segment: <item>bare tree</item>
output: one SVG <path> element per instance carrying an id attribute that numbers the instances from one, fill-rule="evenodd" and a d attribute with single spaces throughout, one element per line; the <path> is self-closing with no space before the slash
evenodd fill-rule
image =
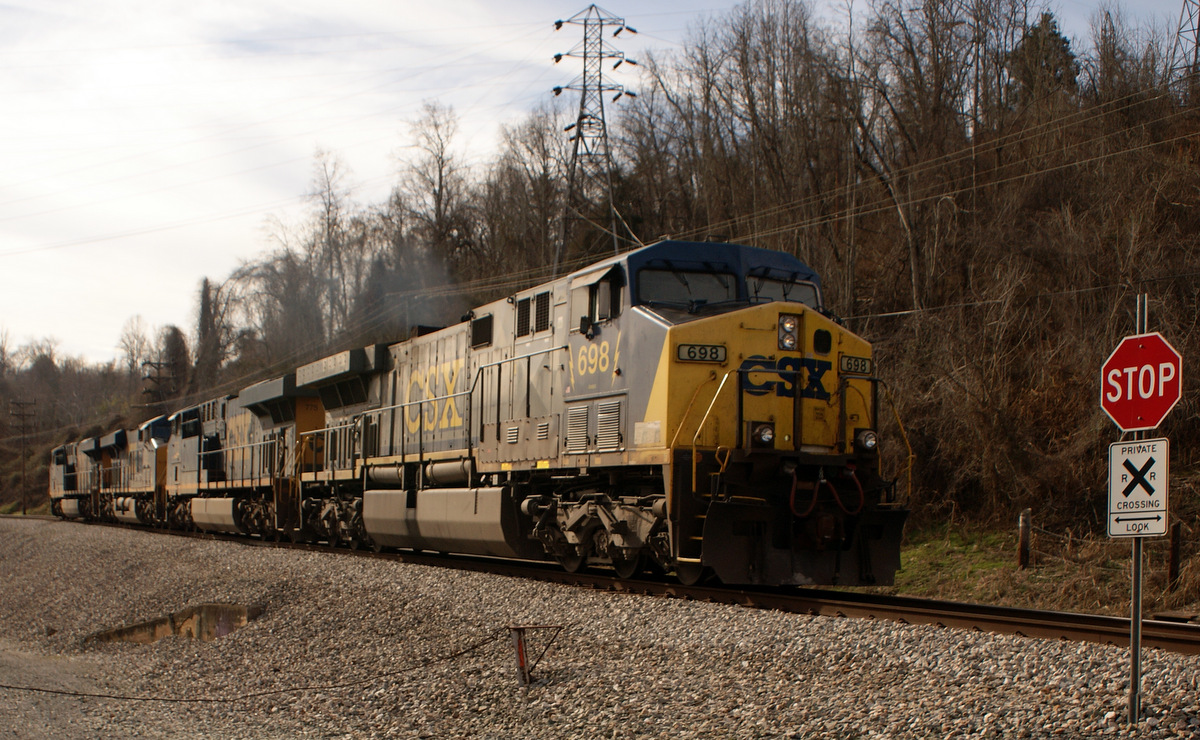
<path id="1" fill-rule="evenodd" d="M 144 320 L 140 315 L 135 315 L 127 319 L 123 327 L 118 344 L 118 349 L 122 352 L 124 365 L 129 381 L 130 391 L 137 386 L 142 370 L 142 363 L 151 358 L 152 343 L 148 335 Z"/>
<path id="2" fill-rule="evenodd" d="M 472 227 L 468 212 L 468 189 L 467 172 L 453 148 L 458 129 L 458 120 L 452 108 L 431 101 L 425 103 L 420 117 L 412 123 L 411 130 L 417 154 L 408 160 L 403 171 L 401 188 L 416 235 L 426 248 L 453 267 L 467 263 L 472 244 Z"/>
<path id="3" fill-rule="evenodd" d="M 9 334 L 6 328 L 0 327 L 0 377 L 7 375 L 12 369 L 13 359 L 9 345 Z"/>
<path id="4" fill-rule="evenodd" d="M 216 383 L 221 369 L 233 350 L 236 334 L 233 322 L 234 291 L 237 286 L 232 282 L 217 284 L 204 277 L 199 290 L 196 332 L 193 344 L 195 348 L 195 363 L 187 390 L 192 393 L 210 388 Z"/>

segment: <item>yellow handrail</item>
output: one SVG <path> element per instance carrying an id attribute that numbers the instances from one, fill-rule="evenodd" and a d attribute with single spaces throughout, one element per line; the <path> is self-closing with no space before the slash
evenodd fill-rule
<path id="1" fill-rule="evenodd" d="M 697 490 L 696 486 L 696 482 L 698 471 L 698 458 L 697 454 L 698 440 L 705 426 L 719 396 L 730 376 L 738 372 L 736 369 L 726 373 L 722 379 L 705 413 L 698 426 L 692 442 L 692 489 L 693 493 Z M 722 465 L 722 472 L 725 466 Z"/>
<path id="2" fill-rule="evenodd" d="M 716 380 L 716 371 L 711 371 L 708 379 L 697 385 L 692 397 L 680 420 L 675 433 L 669 445 L 669 449 L 674 449 L 676 443 L 689 417 L 701 390 L 708 384 Z"/>

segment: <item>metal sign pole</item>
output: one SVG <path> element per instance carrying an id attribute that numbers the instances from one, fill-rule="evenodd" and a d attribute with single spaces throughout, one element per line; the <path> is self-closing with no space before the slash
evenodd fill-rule
<path id="1" fill-rule="evenodd" d="M 1143 537 L 1133 537 L 1132 599 L 1131 614 L 1131 674 L 1129 698 L 1129 710 L 1130 724 L 1136 725 L 1140 720 L 1140 662 L 1142 607 L 1142 585 Z"/>
<path id="2" fill-rule="evenodd" d="M 1138 536 L 1133 538 L 1132 549 L 1132 569 L 1130 647 L 1131 654 L 1130 673 L 1130 687 L 1128 703 L 1130 725 L 1136 725 L 1140 720 L 1140 659 L 1141 645 L 1143 537 Z M 1137 334 L 1144 334 L 1148 332 L 1148 294 L 1142 293 L 1137 296 L 1136 318 Z M 1135 432 L 1135 440 L 1146 439 L 1146 432 Z"/>

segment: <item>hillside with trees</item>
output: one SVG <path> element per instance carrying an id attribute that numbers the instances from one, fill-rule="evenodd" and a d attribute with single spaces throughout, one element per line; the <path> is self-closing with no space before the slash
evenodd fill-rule
<path id="1" fill-rule="evenodd" d="M 1103 531 L 1105 447 L 1117 433 L 1098 407 L 1098 369 L 1119 338 L 1133 331 L 1134 294 L 1149 293 L 1151 322 L 1187 357 L 1200 357 L 1199 113 L 1194 86 L 1167 73 L 1171 37 L 1128 25 L 1115 9 L 1098 13 L 1086 41 L 1066 39 L 1053 16 L 1017 0 L 925 0 L 914 5 L 875 0 L 836 27 L 796 0 L 763 0 L 703 21 L 676 52 L 644 60 L 638 97 L 610 107 L 615 203 L 627 248 L 663 237 L 730 240 L 794 253 L 822 274 L 826 303 L 855 331 L 875 342 L 877 361 L 912 447 L 915 520 L 992 521 L 1033 505 L 1043 521 L 1071 522 L 1080 531 Z M 37 450 L 29 460 L 31 478 L 44 489 L 45 446 L 142 418 L 267 376 L 345 347 L 403 339 L 414 325 L 455 323 L 467 308 L 549 278 L 562 233 L 570 146 L 563 131 L 574 110 L 545 108 L 503 131 L 501 147 L 484 167 L 467 165 L 454 112 L 431 100 L 410 127 L 414 154 L 399 164 L 395 186 L 386 202 L 358 203 L 348 194 L 351 177 L 333 151 L 315 155 L 308 221 L 295 229 L 272 223 L 270 245 L 232 273 L 177 288 L 197 295 L 195 326 L 151 330 L 133 316 L 119 340 L 120 357 L 98 367 L 60 356 L 49 340 L 15 347 L 0 333 L 0 401 L 35 399 Z M 1185 382 L 1185 398 L 1162 430 L 1176 441 L 1171 482 L 1182 500 L 1194 491 L 1198 392 Z M 7 413 L 0 421 L 0 482 L 6 502 L 19 495 L 19 438 Z M 575 226 L 561 256 L 567 269 L 611 252 L 612 240 Z M 884 424 L 890 468 L 899 475 L 908 454 L 890 412 Z"/>

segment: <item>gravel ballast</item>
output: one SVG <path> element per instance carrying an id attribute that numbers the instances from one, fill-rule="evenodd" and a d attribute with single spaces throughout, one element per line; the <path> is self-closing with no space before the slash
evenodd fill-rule
<path id="1" fill-rule="evenodd" d="M 1145 720 L 1134 730 L 1126 724 L 1129 652 L 1126 648 L 1030 639 L 890 623 L 791 615 L 729 606 L 599 592 L 475 573 L 322 553 L 304 553 L 47 520 L 2 519 L 0 531 L 0 684 L 125 697 L 101 699 L 0 688 L 0 738 L 191 737 L 225 738 L 352 737 L 447 738 L 887 738 L 1200 737 L 1200 659 L 1146 648 L 1142 656 Z M 97 642 L 94 633 L 211 602 L 262 606 L 263 615 L 238 631 L 208 643 L 173 636 L 148 645 Z M 527 692 L 518 688 L 508 624 L 567 625 L 546 653 Z M 530 652 L 535 658 L 545 644 L 545 633 L 530 632 Z M 201 701 L 136 701 L 127 697 Z"/>

